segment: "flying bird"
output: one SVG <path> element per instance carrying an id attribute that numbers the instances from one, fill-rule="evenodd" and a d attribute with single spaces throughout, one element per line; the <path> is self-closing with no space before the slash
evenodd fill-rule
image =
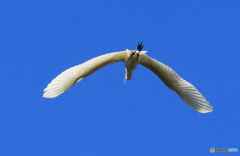
<path id="1" fill-rule="evenodd" d="M 166 65 L 146 55 L 146 51 L 141 51 L 143 47 L 142 41 L 137 47 L 136 50 L 130 50 L 126 49 L 126 51 L 114 52 L 99 56 L 94 58 L 79 65 L 72 67 L 68 69 L 63 72 L 50 82 L 44 90 L 43 97 L 48 98 L 54 98 L 62 94 L 69 89 L 76 83 L 79 82 L 96 71 L 106 66 L 114 63 L 123 61 L 124 63 L 126 72 L 124 81 L 132 79 L 133 70 L 140 64 L 144 66 L 150 70 L 158 76 L 163 82 L 166 86 L 179 95 L 181 99 L 197 112 L 204 113 L 212 112 L 213 110 L 209 103 L 197 89 L 190 83 L 185 80 L 179 76 L 176 72 Z"/>

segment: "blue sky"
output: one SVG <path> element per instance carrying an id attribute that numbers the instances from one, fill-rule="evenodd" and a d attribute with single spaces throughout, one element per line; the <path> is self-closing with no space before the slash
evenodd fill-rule
<path id="1" fill-rule="evenodd" d="M 39 1 L 14 1 L 1 0 L 0 5 L 0 57 L 1 65 L 0 69 L 1 77 L 0 85 L 1 89 L 0 108 L 0 155 L 96 155 L 100 156 L 113 155 L 117 156 L 130 155 L 142 156 L 151 155 L 210 155 L 210 147 L 221 148 L 240 148 L 239 100 L 240 32 L 240 2 L 223 0 L 201 1 L 139 1 L 135 0 L 123 1 L 108 1 L 104 0 L 60 1 L 43 0 Z M 123 83 L 125 71 L 123 62 L 105 67 L 79 83 L 62 95 L 54 99 L 48 99 L 42 98 L 43 90 L 51 80 L 66 69 L 86 61 L 92 58 L 106 53 L 136 48 L 138 42 L 143 42 L 147 55 L 164 63 L 172 68 L 182 77 L 193 84 L 205 97 L 213 107 L 213 113 L 202 114 L 195 111 L 187 105 L 174 93 L 165 86 L 158 77 L 141 65 L 134 71 L 132 80 Z M 229 153 L 221 153 L 221 155 L 229 155 Z"/>

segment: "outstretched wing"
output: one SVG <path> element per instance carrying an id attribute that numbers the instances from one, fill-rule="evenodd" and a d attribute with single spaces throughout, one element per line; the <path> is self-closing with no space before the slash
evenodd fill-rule
<path id="1" fill-rule="evenodd" d="M 166 65 L 144 54 L 141 54 L 139 63 L 149 69 L 157 75 L 164 83 L 164 84 L 180 96 L 182 100 L 190 106 L 190 107 L 199 112 L 202 113 L 212 112 L 213 110 L 212 105 L 211 107 L 209 103 L 197 89 L 190 83 L 180 77 L 176 72 Z"/>
<path id="2" fill-rule="evenodd" d="M 90 75 L 96 71 L 110 64 L 122 61 L 124 61 L 124 59 L 127 55 L 127 51 L 123 51 L 119 52 L 110 53 L 103 55 L 99 56 L 79 65 L 70 68 L 66 70 L 59 75 L 54 79 L 48 85 L 44 90 L 44 92 L 43 97 L 48 98 L 54 98 L 60 95 L 72 87 L 75 83 L 80 81 L 86 77 Z"/>

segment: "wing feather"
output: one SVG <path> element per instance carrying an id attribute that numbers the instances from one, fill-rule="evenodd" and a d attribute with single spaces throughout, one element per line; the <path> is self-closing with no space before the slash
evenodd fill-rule
<path id="1" fill-rule="evenodd" d="M 182 100 L 195 110 L 201 113 L 205 113 L 212 112 L 213 110 L 212 105 L 211 107 L 209 103 L 199 91 L 190 83 L 180 77 L 176 72 L 166 65 L 144 54 L 141 54 L 140 57 L 139 63 L 149 69 L 157 75 L 164 83 L 164 84 L 180 96 Z"/>
<path id="2" fill-rule="evenodd" d="M 110 64 L 118 62 L 123 61 L 126 56 L 127 56 L 127 52 L 125 51 L 120 51 L 122 52 L 118 52 L 110 53 L 96 57 L 86 62 L 68 69 L 63 72 L 50 82 L 46 88 L 45 87 L 43 97 L 48 98 L 54 98 L 60 95 L 69 89 L 76 83 L 80 81 L 86 77 L 90 75 L 96 71 Z"/>

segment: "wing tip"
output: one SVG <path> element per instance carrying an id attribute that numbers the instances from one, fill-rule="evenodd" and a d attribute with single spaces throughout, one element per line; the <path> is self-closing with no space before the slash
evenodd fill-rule
<path id="1" fill-rule="evenodd" d="M 197 112 L 202 113 L 209 113 L 213 112 L 213 109 L 205 109 L 203 110 L 196 110 Z M 195 109 L 194 108 L 194 110 L 195 110 Z"/>
<path id="2" fill-rule="evenodd" d="M 55 96 L 51 95 L 46 92 L 45 92 L 42 97 L 45 98 L 54 98 L 58 96 L 59 95 Z"/>

